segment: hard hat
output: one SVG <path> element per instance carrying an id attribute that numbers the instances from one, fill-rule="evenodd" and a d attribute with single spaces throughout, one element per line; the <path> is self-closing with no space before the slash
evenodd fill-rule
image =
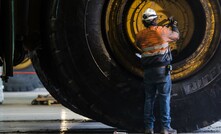
<path id="1" fill-rule="evenodd" d="M 156 14 L 155 10 L 154 10 L 150 8 L 148 8 L 143 14 L 142 20 L 147 22 L 151 22 L 152 21 L 156 18 L 157 18 L 157 14 Z"/>

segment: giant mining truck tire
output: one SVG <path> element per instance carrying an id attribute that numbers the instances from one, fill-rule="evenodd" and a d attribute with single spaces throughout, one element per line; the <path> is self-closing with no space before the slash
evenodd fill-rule
<path id="1" fill-rule="evenodd" d="M 189 132 L 209 125 L 221 119 L 221 58 L 220 37 L 221 21 L 220 0 L 190 0 L 152 1 L 134 0 L 128 1 L 114 0 L 110 1 L 106 0 L 79 0 L 79 1 L 67 0 L 63 1 L 55 0 L 44 1 L 42 9 L 42 16 L 41 20 L 42 28 L 42 46 L 32 52 L 32 60 L 35 68 L 41 80 L 49 92 L 64 105 L 70 109 L 95 120 L 123 129 L 140 132 L 143 132 L 143 105 L 144 99 L 142 75 L 143 71 L 141 67 L 139 55 L 140 51 L 134 44 L 134 40 L 137 32 L 142 29 L 141 18 L 143 12 L 146 8 L 150 7 L 156 10 L 159 15 L 159 23 L 164 24 L 166 18 L 172 15 L 178 22 L 181 36 L 176 45 L 171 44 L 174 58 L 172 75 L 173 83 L 171 102 L 172 127 L 176 128 L 180 132 Z M 156 117 L 159 118 L 159 109 L 156 101 Z M 160 126 L 159 120 L 156 120 L 156 127 Z"/>

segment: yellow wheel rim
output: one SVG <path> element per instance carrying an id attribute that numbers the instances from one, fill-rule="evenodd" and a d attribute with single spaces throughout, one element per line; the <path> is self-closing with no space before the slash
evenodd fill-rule
<path id="1" fill-rule="evenodd" d="M 134 74 L 139 76 L 143 76 L 143 70 L 137 66 L 137 57 L 132 57 L 133 53 L 141 52 L 135 43 L 136 34 L 144 28 L 142 21 L 142 16 L 144 12 L 147 8 L 152 8 L 157 12 L 158 16 L 158 22 L 160 25 L 164 25 L 166 19 L 173 15 L 178 22 L 178 27 L 180 31 L 180 38 L 175 45 L 175 43 L 171 43 L 170 45 L 173 51 L 179 56 L 177 61 L 173 63 L 174 67 L 172 73 L 172 80 L 178 80 L 186 78 L 192 75 L 202 68 L 209 60 L 214 54 L 209 51 L 215 51 L 216 45 L 211 43 L 214 37 L 215 25 L 215 17 L 213 9 L 211 4 L 209 0 L 200 0 L 196 2 L 202 7 L 199 8 L 201 13 L 202 12 L 206 14 L 201 16 L 203 18 L 197 18 L 195 11 L 189 2 L 185 0 L 173 1 L 174 0 L 168 1 L 164 0 L 160 1 L 156 0 L 138 0 L 130 1 L 128 5 L 126 0 L 118 1 L 119 0 L 114 0 L 109 3 L 106 14 L 106 19 L 105 26 L 109 44 L 113 54 L 120 63 L 128 70 Z M 125 48 L 131 48 L 126 52 L 124 52 Z M 182 52 L 189 52 L 190 48 L 192 52 L 187 54 Z M 202 23 L 202 25 L 197 24 L 195 22 Z M 130 54 L 129 58 L 125 57 Z M 202 20 L 202 22 L 198 22 L 198 20 Z M 199 31 L 202 33 L 197 33 L 197 31 Z M 199 30 L 199 29 L 203 29 L 204 31 Z M 122 30 L 120 29 L 122 24 Z M 129 44 L 130 46 L 124 45 Z M 128 41 L 124 40 L 128 39 Z M 193 49 L 193 45 L 195 45 Z"/>
<path id="2" fill-rule="evenodd" d="M 13 67 L 14 70 L 19 70 L 24 69 L 28 67 L 32 64 L 31 60 L 29 58 L 25 58 L 22 62 L 23 63 L 18 64 L 18 65 Z"/>

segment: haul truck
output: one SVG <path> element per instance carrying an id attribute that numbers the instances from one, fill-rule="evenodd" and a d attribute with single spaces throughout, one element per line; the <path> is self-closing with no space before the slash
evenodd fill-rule
<path id="1" fill-rule="evenodd" d="M 150 7 L 157 11 L 159 18 L 159 24 L 164 25 L 168 17 L 173 16 L 178 22 L 178 26 L 181 36 L 177 44 L 171 44 L 173 51 L 173 68 L 172 75 L 173 85 L 171 103 L 172 126 L 182 132 L 188 132 L 209 125 L 221 119 L 221 49 L 220 45 L 221 17 L 221 0 L 0 0 L 0 42 L 0 49 L 1 61 L 4 68 L 4 72 L 2 76 L 3 80 L 7 80 L 8 76 L 12 76 L 12 67 L 22 61 L 23 50 L 29 51 L 34 66 L 39 77 L 44 85 L 54 98 L 71 110 L 75 112 L 106 124 L 127 130 L 141 132 L 143 131 L 143 105 L 144 97 L 142 80 L 143 70 L 140 64 L 140 59 L 138 55 L 142 52 L 135 44 L 135 37 L 138 31 L 144 28 L 141 22 L 141 18 L 142 14 L 146 8 Z M 159 116 L 159 109 L 156 104 L 156 116 Z M 156 126 L 160 123 L 157 119 Z"/>

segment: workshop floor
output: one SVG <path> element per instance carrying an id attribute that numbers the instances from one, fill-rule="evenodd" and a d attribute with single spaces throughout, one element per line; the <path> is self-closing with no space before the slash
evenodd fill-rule
<path id="1" fill-rule="evenodd" d="M 30 134 L 37 133 L 45 133 L 43 134 L 52 133 L 77 133 L 81 134 L 85 133 L 92 134 L 100 133 L 105 134 L 111 134 L 117 129 L 98 122 L 93 121 L 85 117 L 75 113 L 66 108 L 59 104 L 45 105 L 31 105 L 32 100 L 36 98 L 39 95 L 48 95 L 49 93 L 44 89 L 37 89 L 33 92 L 8 92 L 4 93 L 4 101 L 2 105 L 0 105 L 0 133 L 12 134 L 19 133 L 25 133 Z M 205 128 L 199 130 L 193 133 L 204 133 L 208 134 L 217 133 L 221 134 L 221 121 L 214 124 Z M 125 131 L 117 130 L 122 132 L 117 134 L 123 134 Z"/>

